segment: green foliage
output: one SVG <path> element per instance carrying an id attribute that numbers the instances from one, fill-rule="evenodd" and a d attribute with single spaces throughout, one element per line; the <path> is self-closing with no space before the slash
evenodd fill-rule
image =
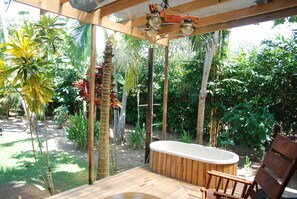
<path id="1" fill-rule="evenodd" d="M 297 21 L 297 16 L 290 16 L 290 17 L 278 19 L 274 20 L 274 26 L 277 26 L 285 23 L 286 21 L 292 23 L 296 23 Z"/>
<path id="2" fill-rule="evenodd" d="M 73 114 L 73 113 L 78 111 L 81 107 L 82 103 L 82 99 L 79 95 L 79 90 L 73 86 L 73 83 L 79 79 L 80 79 L 77 71 L 70 68 L 67 69 L 63 68 L 63 64 L 59 67 L 54 67 L 53 71 L 55 75 L 54 83 L 56 86 L 56 90 L 55 88 L 56 95 L 54 99 L 55 105 L 56 106 L 60 106 L 60 105 L 69 107 L 68 108 L 69 112 Z"/>
<path id="3" fill-rule="evenodd" d="M 189 132 L 183 131 L 183 133 L 181 135 L 181 141 L 185 143 L 191 143 L 192 141 L 192 137 L 193 137 Z"/>
<path id="4" fill-rule="evenodd" d="M 264 144 L 272 140 L 272 127 L 276 122 L 273 116 L 269 113 L 268 106 L 265 104 L 255 100 L 251 100 L 251 101 L 239 104 L 233 107 L 228 109 L 228 113 L 225 114 L 225 119 L 232 127 L 230 129 L 233 135 L 235 142 L 240 144 L 240 146 L 253 148 L 257 152 L 265 152 Z"/>
<path id="5" fill-rule="evenodd" d="M 87 149 L 88 145 L 88 121 L 86 117 L 81 113 L 79 114 L 75 113 L 75 114 L 70 116 L 69 119 L 69 126 L 65 128 L 68 134 L 67 136 L 68 138 L 69 139 L 75 143 L 76 143 L 78 148 Z M 95 140 L 98 140 L 99 139 L 100 129 L 100 124 L 99 122 L 95 122 L 94 131 L 94 136 Z"/>
<path id="6" fill-rule="evenodd" d="M 43 111 L 43 106 L 51 102 L 54 95 L 54 86 L 52 82 L 52 78 L 48 74 L 47 70 L 52 63 L 47 60 L 46 56 L 47 52 L 42 48 L 43 42 L 38 40 L 42 38 L 39 31 L 35 30 L 33 24 L 27 24 L 23 27 L 22 31 L 14 30 L 9 42 L 4 45 L 6 48 L 5 53 L 10 56 L 11 67 L 1 67 L 0 70 L 1 74 L 0 78 L 6 78 L 13 75 L 13 79 L 11 85 L 21 93 L 28 106 L 28 109 L 36 114 Z"/>
<path id="7" fill-rule="evenodd" d="M 235 145 L 234 142 L 233 138 L 230 135 L 227 131 L 223 131 L 218 137 L 218 145 L 222 147 L 227 149 L 231 146 L 234 146 Z"/>
<path id="8" fill-rule="evenodd" d="M 132 130 L 129 135 L 130 146 L 134 149 L 143 149 L 145 144 L 145 132 L 146 134 L 145 124 L 143 124 L 142 128 L 138 123 L 135 128 L 135 130 Z"/>
<path id="9" fill-rule="evenodd" d="M 67 107 L 64 105 L 62 105 L 54 109 L 54 119 L 55 123 L 57 126 L 57 128 L 62 129 L 62 128 L 66 122 L 69 116 L 68 117 L 69 112 Z"/>
<path id="10" fill-rule="evenodd" d="M 220 52 L 213 62 L 212 68 L 208 85 L 206 104 L 204 130 L 205 134 L 209 133 L 210 108 L 214 108 L 216 112 L 215 118 L 219 121 L 220 145 L 228 148 L 234 144 L 249 147 L 255 146 L 258 151 L 263 150 L 269 139 L 274 132 L 273 124 L 279 124 L 285 133 L 293 132 L 297 127 L 297 95 L 295 91 L 297 87 L 296 65 L 297 61 L 297 50 L 296 33 L 290 38 L 277 37 L 273 40 L 265 41 L 258 48 L 254 47 L 249 53 L 244 48 L 230 55 L 225 45 L 228 38 L 225 32 L 221 34 Z M 197 53 L 194 57 L 192 51 L 187 51 L 187 41 L 183 39 L 170 43 L 168 102 L 168 131 L 181 132 L 186 131 L 195 136 L 197 123 L 197 108 L 199 97 L 200 86 L 202 79 L 204 54 L 205 48 L 198 49 L 200 45 L 194 45 Z M 163 90 L 164 80 L 164 50 L 156 46 L 154 54 L 154 103 L 162 106 L 154 106 L 154 124 L 162 121 Z M 140 99 L 140 104 L 147 104 L 147 64 L 145 60 L 148 55 L 144 53 L 140 65 L 140 72 L 138 84 L 141 90 Z M 133 125 L 136 120 L 136 99 L 135 90 L 132 89 L 128 99 L 127 112 L 127 121 Z M 146 108 L 140 107 L 140 122 L 145 122 Z M 223 126 L 228 126 L 228 132 L 224 133 Z"/>

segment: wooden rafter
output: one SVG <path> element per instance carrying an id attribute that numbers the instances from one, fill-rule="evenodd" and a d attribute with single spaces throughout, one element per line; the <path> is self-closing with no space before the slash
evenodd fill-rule
<path id="1" fill-rule="evenodd" d="M 97 25 L 102 27 L 133 36 L 140 39 L 144 39 L 149 41 L 168 46 L 168 41 L 173 38 L 177 38 L 182 37 L 176 34 L 179 32 L 179 24 L 169 25 L 162 27 L 157 37 L 152 39 L 148 37 L 144 31 L 140 31 L 139 26 L 145 25 L 147 21 L 146 16 L 132 19 L 128 21 L 118 23 L 110 20 L 107 16 L 125 10 L 129 11 L 130 8 L 148 1 L 149 0 L 118 0 L 95 11 L 89 13 L 81 11 L 71 7 L 67 0 L 17 0 L 15 1 L 39 8 L 45 11 L 51 12 L 71 18 L 73 18 L 85 23 Z M 205 17 L 200 18 L 200 23 L 196 26 L 197 28 L 193 33 L 193 35 L 208 31 L 219 30 L 223 28 L 228 28 L 250 24 L 259 22 L 267 18 L 267 20 L 272 20 L 279 16 L 293 16 L 285 11 L 292 8 L 291 13 L 297 10 L 297 0 L 272 0 L 267 3 L 230 11 L 221 12 L 218 14 L 210 14 Z M 171 9 L 167 9 L 165 12 L 169 14 L 179 14 L 180 10 L 187 13 L 204 9 L 211 6 L 215 9 L 220 4 L 232 1 L 244 2 L 246 0 L 194 0 L 190 2 L 183 3 Z M 147 13 L 143 13 L 144 16 Z"/>
<path id="2" fill-rule="evenodd" d="M 102 7 L 101 10 L 101 17 L 107 16 L 109 15 L 120 11 L 134 6 L 140 4 L 144 2 L 146 2 L 149 0 L 118 0 L 114 2 Z"/>
<path id="3" fill-rule="evenodd" d="M 133 36 L 137 38 L 142 39 L 148 40 L 154 42 L 152 38 L 147 37 L 145 33 L 140 31 L 139 29 L 134 27 L 128 26 L 118 23 L 111 21 L 106 17 L 101 17 L 100 9 L 95 12 L 88 13 L 72 8 L 70 4 L 65 4 L 61 5 L 59 0 L 38 0 L 40 1 L 32 0 L 15 0 L 18 2 L 22 3 L 41 9 L 54 13 L 71 18 L 76 19 L 84 23 L 92 24 L 96 25 L 119 32 Z M 162 45 L 167 46 L 168 44 L 168 38 L 158 38 L 155 42 Z"/>
<path id="4" fill-rule="evenodd" d="M 193 34 L 195 35 L 206 34 L 204 33 L 214 32 L 220 30 L 230 29 L 236 27 L 252 24 L 263 22 L 280 18 L 297 15 L 297 7 L 293 7 L 291 8 L 285 9 L 281 11 L 278 11 L 264 14 L 256 16 L 250 17 L 240 20 L 235 20 L 227 22 L 205 26 L 200 27 L 195 30 Z M 185 36 L 183 36 L 172 34 L 169 39 L 177 39 Z"/>
<path id="5" fill-rule="evenodd" d="M 288 1 L 282 0 L 274 0 L 266 4 L 264 4 L 241 9 L 237 10 L 209 16 L 208 17 L 204 17 L 200 19 L 200 23 L 197 26 L 199 30 L 199 27 L 206 26 L 214 24 L 218 24 L 228 22 L 228 21 L 239 20 L 238 24 L 240 25 L 240 21 L 246 18 L 264 14 L 274 12 L 283 12 L 281 11 L 288 8 L 297 7 L 297 0 L 292 0 Z M 179 24 L 175 24 L 162 28 L 159 33 L 160 34 L 165 34 L 179 31 Z"/>
<path id="6" fill-rule="evenodd" d="M 165 13 L 170 14 L 181 14 L 180 11 L 187 12 L 195 11 L 201 9 L 211 6 L 213 6 L 220 3 L 224 3 L 229 1 L 231 0 L 200 0 L 199 2 L 195 1 L 194 1 L 177 6 L 170 9 L 165 10 Z M 138 26 L 146 24 L 147 21 L 146 16 L 144 16 L 131 20 L 131 25 L 134 27 L 138 27 Z"/>

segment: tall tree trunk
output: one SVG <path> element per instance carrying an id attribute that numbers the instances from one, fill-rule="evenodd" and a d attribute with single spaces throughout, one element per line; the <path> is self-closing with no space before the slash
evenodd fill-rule
<path id="1" fill-rule="evenodd" d="M 102 84 L 102 94 L 100 121 L 100 137 L 99 135 L 98 165 L 97 178 L 98 180 L 106 177 L 109 176 L 109 118 L 110 96 L 110 89 L 112 70 L 112 42 L 108 40 L 106 44 L 106 46 L 104 54 L 104 72 Z"/>
<path id="2" fill-rule="evenodd" d="M 137 125 L 140 125 L 140 84 L 138 84 L 137 87 Z"/>
<path id="3" fill-rule="evenodd" d="M 114 135 L 116 143 L 116 144 L 120 144 L 121 140 L 120 141 L 119 126 L 119 110 L 120 109 L 117 108 L 113 109 L 114 117 Z M 113 90 L 116 94 L 117 96 L 118 92 L 118 86 L 117 81 L 115 81 L 115 85 Z"/>
<path id="4" fill-rule="evenodd" d="M 203 128 L 204 122 L 205 106 L 205 102 L 207 95 L 207 84 L 212 63 L 215 51 L 218 41 L 219 32 L 217 30 L 214 35 L 214 41 L 211 47 L 207 52 L 205 56 L 204 68 L 203 73 L 203 78 L 202 82 L 201 87 L 199 98 L 198 112 L 197 123 L 197 142 L 198 144 L 202 144 L 203 142 Z"/>
<path id="5" fill-rule="evenodd" d="M 85 100 L 83 100 L 83 116 L 84 114 L 85 118 L 89 118 L 87 116 L 87 101 Z"/>
<path id="6" fill-rule="evenodd" d="M 153 58 L 154 50 L 153 48 L 149 48 L 149 54 L 148 73 L 148 95 L 147 99 L 148 103 L 146 118 L 146 134 L 145 153 L 145 164 L 149 163 L 150 147 L 149 148 L 152 138 L 152 131 L 153 113 L 153 73 L 154 69 L 153 64 Z"/>
<path id="7" fill-rule="evenodd" d="M 121 111 L 119 121 L 119 133 L 121 142 L 125 141 L 124 140 L 125 123 L 126 113 L 126 109 L 128 93 L 127 93 L 125 84 L 127 83 L 124 83 L 123 93 L 122 98 L 121 107 Z"/>
<path id="8" fill-rule="evenodd" d="M 211 96 L 211 104 L 210 119 L 210 134 L 209 145 L 213 147 L 217 147 L 217 143 L 218 129 L 218 124 L 219 122 L 217 118 L 217 110 L 215 106 L 215 88 L 213 88 L 212 91 L 213 94 Z M 217 70 L 218 66 L 216 65 L 212 67 L 211 72 L 213 78 L 217 78 Z M 221 39 L 221 36 L 220 37 Z M 220 51 L 220 48 L 219 49 Z"/>
<path id="9" fill-rule="evenodd" d="M 209 142 L 210 146 L 215 147 L 217 147 L 217 141 L 219 125 L 219 122 L 217 118 L 217 109 L 214 107 L 211 108 L 210 125 L 210 140 Z M 214 102 L 213 100 L 211 101 Z M 213 98 L 213 96 L 211 97 Z"/>

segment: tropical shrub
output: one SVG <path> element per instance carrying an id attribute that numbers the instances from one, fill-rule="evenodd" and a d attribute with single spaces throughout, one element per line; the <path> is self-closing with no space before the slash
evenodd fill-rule
<path id="1" fill-rule="evenodd" d="M 77 114 L 76 112 L 75 114 L 70 116 L 69 119 L 69 124 L 67 128 L 66 127 L 67 134 L 68 132 L 67 138 L 77 144 L 77 147 L 83 149 L 87 149 L 88 145 L 88 121 L 86 117 L 81 113 Z M 94 129 L 94 139 L 97 140 L 99 139 L 100 128 L 100 124 L 99 122 L 95 122 Z"/>
<path id="2" fill-rule="evenodd" d="M 143 124 L 142 128 L 138 123 L 135 128 L 135 130 L 131 131 L 129 135 L 130 146 L 134 149 L 143 149 L 145 144 L 145 132 L 146 134 L 145 124 Z"/>
<path id="3" fill-rule="evenodd" d="M 68 115 L 69 112 L 67 107 L 64 105 L 62 105 L 60 106 L 55 109 L 54 110 L 54 121 L 57 126 L 57 128 L 62 129 L 62 128 L 66 122 L 69 116 Z"/>
<path id="4" fill-rule="evenodd" d="M 249 147 L 254 148 L 255 152 L 265 152 L 265 145 L 272 141 L 273 133 L 272 129 L 274 124 L 277 124 L 272 114 L 270 114 L 268 106 L 260 103 L 256 100 L 252 100 L 250 101 L 241 103 L 235 106 L 228 109 L 228 113 L 224 115 L 224 119 L 231 125 L 230 131 L 236 144 L 245 147 Z"/>

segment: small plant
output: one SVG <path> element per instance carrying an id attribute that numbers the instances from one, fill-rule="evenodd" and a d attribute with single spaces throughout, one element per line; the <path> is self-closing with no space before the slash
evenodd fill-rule
<path id="1" fill-rule="evenodd" d="M 66 122 L 67 121 L 69 112 L 67 107 L 64 105 L 62 105 L 53 110 L 54 114 L 54 120 L 56 124 L 58 129 L 62 129 L 62 128 Z"/>
<path id="2" fill-rule="evenodd" d="M 85 149 L 87 149 L 88 145 L 88 121 L 86 117 L 81 113 L 79 114 L 75 113 L 75 114 L 69 117 L 69 125 L 66 129 L 67 133 L 68 133 L 67 138 L 77 144 L 78 148 Z M 95 140 L 98 140 L 99 136 L 100 127 L 100 123 L 99 122 L 95 122 L 94 131 L 94 136 Z"/>
<path id="3" fill-rule="evenodd" d="M 185 143 L 191 143 L 192 139 L 192 135 L 188 132 L 184 131 L 183 132 L 181 136 L 181 141 Z"/>
<path id="4" fill-rule="evenodd" d="M 248 177 L 249 176 L 249 172 L 251 164 L 251 162 L 248 156 L 245 156 L 245 162 L 244 166 L 245 172 L 245 176 Z"/>
<path id="5" fill-rule="evenodd" d="M 145 129 L 145 125 L 144 123 L 142 128 L 139 124 L 136 124 L 135 130 L 131 131 L 130 135 L 129 133 L 130 146 L 134 149 L 143 149 L 145 144 L 145 136 L 144 136 L 146 131 Z"/>
<path id="6" fill-rule="evenodd" d="M 233 139 L 227 131 L 223 131 L 218 137 L 218 142 L 219 146 L 223 147 L 223 148 L 227 149 L 231 146 L 234 146 L 235 144 Z"/>

